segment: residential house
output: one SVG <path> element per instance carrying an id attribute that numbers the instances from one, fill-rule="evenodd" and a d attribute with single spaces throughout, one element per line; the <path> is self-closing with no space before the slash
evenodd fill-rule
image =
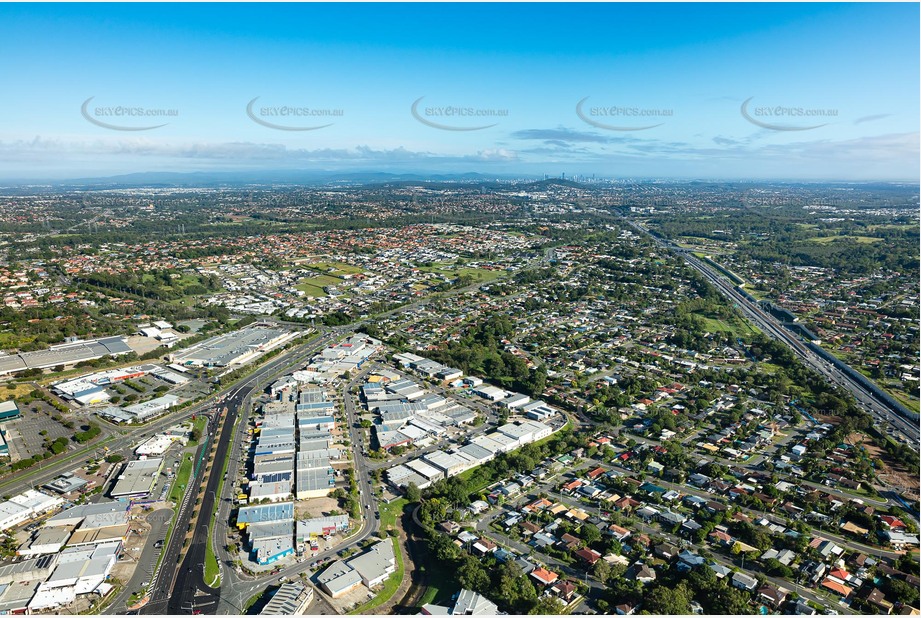
<path id="1" fill-rule="evenodd" d="M 787 596 L 787 592 L 777 587 L 767 584 L 766 584 L 758 589 L 758 598 L 771 607 L 776 609 L 783 603 Z"/>
<path id="2" fill-rule="evenodd" d="M 549 590 L 562 600 L 568 603 L 575 597 L 577 588 L 574 582 L 567 580 L 557 581 Z"/>
<path id="3" fill-rule="evenodd" d="M 891 614 L 893 607 L 893 603 L 885 599 L 885 597 L 881 591 L 877 588 L 871 587 L 869 592 L 864 599 L 877 610 L 879 614 Z"/>
<path id="4" fill-rule="evenodd" d="M 583 562 L 589 566 L 593 566 L 597 561 L 601 559 L 601 554 L 594 550 L 585 548 L 573 552 L 576 556 L 580 558 Z"/>
<path id="5" fill-rule="evenodd" d="M 636 563 L 633 568 L 633 579 L 643 584 L 646 584 L 655 581 L 657 577 L 656 571 L 647 565 L 640 563 Z"/>
<path id="6" fill-rule="evenodd" d="M 654 547 L 654 554 L 666 560 L 670 561 L 676 557 L 679 552 L 678 548 L 671 544 L 666 542 L 664 542 Z"/>
<path id="7" fill-rule="evenodd" d="M 742 572 L 735 572 L 732 576 L 731 583 L 733 586 L 743 591 L 752 592 L 758 587 L 758 580 Z"/>
<path id="8" fill-rule="evenodd" d="M 530 575 L 533 579 L 543 586 L 550 586 L 556 582 L 559 577 L 557 573 L 548 570 L 542 567 L 541 567 L 531 571 Z"/>

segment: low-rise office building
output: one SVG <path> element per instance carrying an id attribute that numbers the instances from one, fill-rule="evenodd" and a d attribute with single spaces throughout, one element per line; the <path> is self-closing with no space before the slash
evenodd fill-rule
<path id="1" fill-rule="evenodd" d="M 149 495 L 154 487 L 163 464 L 163 458 L 151 458 L 128 462 L 124 467 L 110 493 L 113 498 L 124 499 L 134 497 L 143 497 Z"/>

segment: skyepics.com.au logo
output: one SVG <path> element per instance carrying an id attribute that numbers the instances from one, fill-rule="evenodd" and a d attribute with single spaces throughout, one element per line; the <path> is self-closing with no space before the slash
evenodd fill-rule
<path id="1" fill-rule="evenodd" d="M 827 125 L 829 123 L 814 124 L 814 119 L 829 118 L 836 118 L 838 114 L 838 109 L 820 108 L 807 108 L 796 106 L 775 105 L 771 106 L 750 106 L 754 97 L 750 97 L 742 103 L 740 110 L 742 116 L 749 122 L 760 127 L 777 131 L 802 131 L 816 129 Z M 782 121 L 793 120 L 793 124 Z"/>
<path id="2" fill-rule="evenodd" d="M 256 97 L 249 102 L 246 107 L 246 113 L 249 118 L 256 123 L 271 129 L 286 131 L 311 131 L 326 128 L 336 123 L 314 124 L 304 125 L 305 119 L 330 118 L 341 118 L 345 112 L 341 109 L 329 109 L 313 108 L 306 106 L 262 106 L 256 107 L 256 103 L 260 97 Z M 288 124 L 292 121 L 298 121 L 298 124 Z"/>
<path id="3" fill-rule="evenodd" d="M 670 118 L 675 114 L 671 108 L 645 108 L 633 106 L 586 106 L 586 102 L 591 97 L 585 97 L 576 104 L 576 113 L 581 120 L 594 127 L 612 131 L 641 131 L 663 126 L 664 122 L 649 124 L 649 119 Z"/>
<path id="4" fill-rule="evenodd" d="M 419 106 L 425 97 L 420 97 L 411 105 L 411 114 L 419 122 L 433 128 L 448 131 L 457 131 L 461 132 L 482 130 L 497 126 L 496 122 L 489 124 L 470 124 L 470 122 L 477 122 L 481 123 L 483 118 L 507 118 L 509 114 L 509 109 L 481 108 L 449 105 L 445 106 Z"/>
<path id="5" fill-rule="evenodd" d="M 170 123 L 165 123 L 150 125 L 148 119 L 144 124 L 140 124 L 144 119 L 157 118 L 171 118 L 178 117 L 179 113 L 178 109 L 147 108 L 140 106 L 90 106 L 95 97 L 90 97 L 84 101 L 81 107 L 81 115 L 89 122 L 97 126 L 111 130 L 122 131 L 145 131 L 160 128 Z"/>

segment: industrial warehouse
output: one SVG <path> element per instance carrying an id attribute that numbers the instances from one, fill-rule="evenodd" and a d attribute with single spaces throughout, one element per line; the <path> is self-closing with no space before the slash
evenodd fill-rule
<path id="1" fill-rule="evenodd" d="M 395 489 L 404 489 L 412 483 L 421 489 L 429 486 L 438 480 L 454 476 L 491 460 L 501 453 L 512 451 L 524 445 L 544 438 L 550 435 L 553 430 L 550 426 L 535 421 L 527 420 L 517 423 L 508 423 L 500 427 L 493 433 L 474 437 L 465 445 L 457 447 L 450 451 L 439 450 L 388 469 L 386 473 L 388 481 Z"/>
<path id="2" fill-rule="evenodd" d="M 0 355 L 0 376 L 30 369 L 43 369 L 60 366 L 68 367 L 80 362 L 97 359 L 106 356 L 118 356 L 132 352 L 124 337 L 107 337 L 94 340 L 74 340 L 63 344 L 51 346 L 44 350 L 6 355 Z"/>
<path id="3" fill-rule="evenodd" d="M 24 560 L 0 567 L 0 613 L 27 614 L 59 610 L 85 595 L 105 596 L 113 587 L 107 581 L 118 560 L 130 525 L 126 503 L 104 502 L 75 506 L 56 513 L 58 509 L 69 505 L 61 498 L 30 490 L 0 504 L 0 511 L 6 515 L 0 526 L 4 530 L 53 513 L 39 528 L 28 535 L 15 553 Z"/>
<path id="4" fill-rule="evenodd" d="M 253 326 L 247 328 L 214 337 L 169 355 L 170 362 L 183 366 L 225 367 L 247 363 L 260 355 L 293 339 L 302 333 L 263 326 Z"/>

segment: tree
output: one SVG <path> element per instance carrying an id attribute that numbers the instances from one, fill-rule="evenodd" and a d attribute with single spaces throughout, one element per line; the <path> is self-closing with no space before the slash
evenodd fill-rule
<path id="1" fill-rule="evenodd" d="M 406 489 L 406 496 L 408 501 L 412 503 L 417 503 L 421 501 L 421 491 L 415 483 L 409 483 Z"/>
<path id="2" fill-rule="evenodd" d="M 598 560 L 595 564 L 592 571 L 593 576 L 601 583 L 605 583 L 610 576 L 611 570 L 609 563 L 604 560 Z"/>
<path id="3" fill-rule="evenodd" d="M 592 524 L 584 524 L 580 532 L 580 536 L 586 543 L 588 546 L 602 539 L 602 534 L 596 526 Z"/>
<path id="4" fill-rule="evenodd" d="M 483 565 L 479 560 L 471 555 L 466 554 L 461 565 L 457 572 L 458 582 L 465 588 L 473 591 L 482 593 L 486 591 L 490 584 L 490 578 Z"/>
<path id="5" fill-rule="evenodd" d="M 541 596 L 529 613 L 532 615 L 561 615 L 565 608 L 564 603 L 555 597 L 549 596 Z"/>
<path id="6" fill-rule="evenodd" d="M 915 587 L 900 579 L 890 578 L 887 587 L 888 593 L 898 601 L 908 605 L 914 606 L 919 598 L 919 590 Z"/>
<path id="7" fill-rule="evenodd" d="M 684 581 L 672 588 L 665 585 L 658 585 L 645 595 L 643 613 L 666 615 L 686 615 L 691 614 L 690 601 L 692 597 Z"/>

